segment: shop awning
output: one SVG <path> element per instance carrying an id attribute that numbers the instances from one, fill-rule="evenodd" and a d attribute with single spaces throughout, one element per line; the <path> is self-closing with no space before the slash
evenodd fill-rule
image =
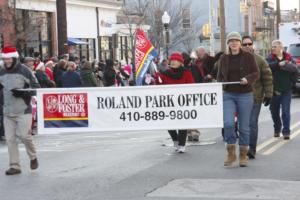
<path id="1" fill-rule="evenodd" d="M 72 45 L 70 46 L 75 45 L 87 45 L 88 43 L 79 39 L 75 38 L 68 38 L 68 45 Z"/>

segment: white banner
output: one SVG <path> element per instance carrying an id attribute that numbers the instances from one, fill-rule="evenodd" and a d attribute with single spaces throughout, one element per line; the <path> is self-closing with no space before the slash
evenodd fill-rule
<path id="1" fill-rule="evenodd" d="M 39 134 L 46 134 L 68 132 L 90 132 L 113 131 L 161 130 L 184 129 L 209 128 L 219 128 L 223 127 L 223 105 L 222 84 L 218 83 L 209 83 L 207 84 L 165 85 L 159 86 L 102 88 L 44 89 L 37 90 L 38 120 L 38 130 Z"/>

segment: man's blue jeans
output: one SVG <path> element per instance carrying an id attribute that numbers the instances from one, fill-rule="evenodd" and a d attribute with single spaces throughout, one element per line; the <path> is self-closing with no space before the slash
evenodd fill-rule
<path id="1" fill-rule="evenodd" d="M 292 96 L 292 92 L 290 91 L 286 91 L 288 92 L 280 92 L 282 93 L 278 95 L 274 95 L 271 102 L 270 109 L 274 125 L 274 129 L 275 133 L 281 133 L 281 131 L 283 135 L 289 135 L 291 131 L 290 130 L 290 122 L 291 116 L 290 109 Z M 282 115 L 280 118 L 280 107 L 282 111 Z M 283 124 L 283 128 L 282 130 L 282 126 Z"/>
<path id="2" fill-rule="evenodd" d="M 239 145 L 244 146 L 248 146 L 249 144 L 250 132 L 250 117 L 253 104 L 253 94 L 251 93 L 236 93 L 224 92 L 223 95 L 224 109 L 223 107 L 224 123 L 224 130 L 225 142 L 228 144 L 236 144 L 237 140 L 237 137 L 235 133 L 235 120 L 234 120 L 236 111 L 238 114 L 239 136 Z"/>
<path id="3" fill-rule="evenodd" d="M 258 136 L 258 122 L 261 109 L 262 104 L 260 103 L 254 103 L 252 109 L 250 119 L 250 136 L 249 151 L 255 155 L 256 151 L 257 142 Z"/>

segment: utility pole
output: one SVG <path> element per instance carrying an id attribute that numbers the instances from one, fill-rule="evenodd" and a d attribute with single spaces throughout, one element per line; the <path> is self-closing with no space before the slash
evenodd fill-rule
<path id="1" fill-rule="evenodd" d="M 221 51 L 225 52 L 226 48 L 225 35 L 226 34 L 225 27 L 225 11 L 224 0 L 219 0 L 219 13 L 220 29 L 220 33 L 221 47 Z"/>
<path id="2" fill-rule="evenodd" d="M 66 0 L 56 0 L 57 16 L 57 23 L 58 41 L 58 51 L 59 55 L 67 54 L 68 52 L 67 33 L 67 25 Z"/>
<path id="3" fill-rule="evenodd" d="M 280 4 L 280 0 L 276 0 L 276 12 L 277 20 L 276 27 L 277 31 L 276 29 L 277 33 L 277 37 L 279 40 L 279 28 L 281 21 L 281 11 Z"/>
<path id="4" fill-rule="evenodd" d="M 215 40 L 214 36 L 213 23 L 214 10 L 213 5 L 213 1 L 211 0 L 209 0 L 209 24 L 211 33 L 210 34 L 210 56 L 214 56 L 215 52 L 214 53 L 215 49 Z"/>
<path id="5" fill-rule="evenodd" d="M 298 15 L 298 22 L 300 22 L 300 0 L 299 0 L 299 4 L 298 13 L 299 17 Z"/>

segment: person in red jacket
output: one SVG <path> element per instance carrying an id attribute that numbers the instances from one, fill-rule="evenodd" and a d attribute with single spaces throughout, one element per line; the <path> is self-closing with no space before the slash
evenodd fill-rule
<path id="1" fill-rule="evenodd" d="M 159 84 L 190 84 L 195 83 L 194 79 L 190 70 L 186 69 L 184 66 L 184 60 L 182 54 L 178 52 L 176 52 L 171 55 L 169 59 L 170 63 L 170 68 L 167 70 L 158 74 L 156 81 Z M 185 145 L 187 137 L 187 130 L 170 130 L 168 131 L 174 143 L 175 151 L 179 153 L 184 153 L 185 151 Z"/>

